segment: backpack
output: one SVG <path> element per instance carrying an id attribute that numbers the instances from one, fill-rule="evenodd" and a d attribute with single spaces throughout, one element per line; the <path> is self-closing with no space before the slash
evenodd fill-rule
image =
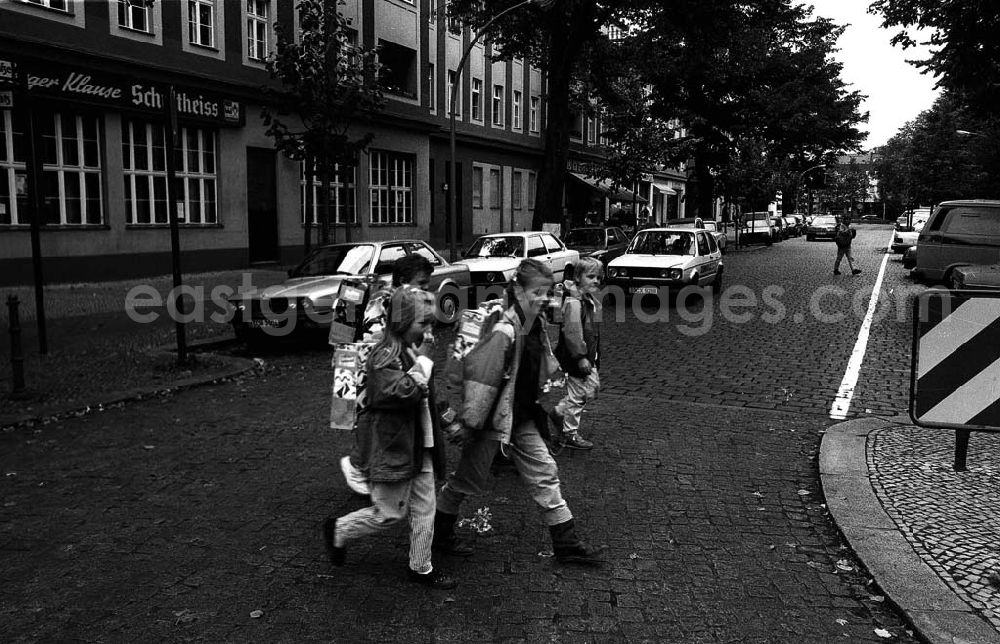
<path id="1" fill-rule="evenodd" d="M 452 385 L 460 385 L 464 380 L 464 360 L 469 354 L 492 329 L 502 316 L 506 308 L 502 299 L 492 299 L 481 303 L 475 309 L 464 309 L 461 313 L 455 339 L 451 345 L 446 372 L 448 380 Z"/>
<path id="2" fill-rule="evenodd" d="M 856 231 L 845 224 L 838 224 L 837 228 L 834 235 L 834 241 L 839 248 L 846 248 L 850 246 L 852 240 L 856 234 Z"/>

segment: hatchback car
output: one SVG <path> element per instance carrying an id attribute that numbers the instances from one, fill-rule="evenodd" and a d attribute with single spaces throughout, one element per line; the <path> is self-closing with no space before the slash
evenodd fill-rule
<path id="1" fill-rule="evenodd" d="M 567 248 L 557 237 L 548 232 L 528 231 L 490 234 L 479 237 L 463 254 L 463 259 L 455 263 L 467 267 L 470 272 L 471 283 L 478 301 L 484 288 L 502 286 L 511 279 L 522 260 L 528 258 L 534 258 L 548 264 L 557 282 L 563 280 L 567 265 L 576 264 L 581 252 Z"/>
<path id="2" fill-rule="evenodd" d="M 833 239 L 838 220 L 833 216 L 825 215 L 814 217 L 810 225 L 806 227 L 805 232 L 807 241 L 813 241 L 819 239 Z"/>
<path id="3" fill-rule="evenodd" d="M 1000 262 L 1000 200 L 956 200 L 943 202 L 936 208 L 918 236 L 917 245 L 919 251 L 913 273 L 915 277 L 933 281 L 942 281 L 947 284 L 951 282 L 951 274 L 955 267 L 976 264 L 994 264 Z"/>
<path id="4" fill-rule="evenodd" d="M 619 227 L 582 227 L 569 230 L 564 237 L 564 243 L 569 249 L 578 251 L 581 257 L 592 257 L 602 261 L 605 265 L 612 260 L 623 254 L 630 240 L 626 234 Z"/>
<path id="5" fill-rule="evenodd" d="M 637 233 L 623 255 L 609 264 L 607 272 L 607 282 L 609 286 L 619 286 L 628 295 L 656 294 L 661 287 L 676 289 L 691 285 L 698 286 L 711 285 L 715 292 L 721 291 L 724 267 L 721 252 L 713 235 L 704 229 L 664 227 L 643 230 Z"/>
<path id="6" fill-rule="evenodd" d="M 429 288 L 436 296 L 439 321 L 450 324 L 458 319 L 470 282 L 468 267 L 449 263 L 425 242 L 418 240 L 395 240 L 389 241 L 336 244 L 317 247 L 288 273 L 288 279 L 283 283 L 230 299 L 234 314 L 231 321 L 238 338 L 250 339 L 254 332 L 268 331 L 269 335 L 287 335 L 293 332 L 328 328 L 333 318 L 342 284 L 346 280 L 360 285 L 369 291 L 391 282 L 391 273 L 396 260 L 410 254 L 420 254 L 427 258 L 433 268 Z"/>

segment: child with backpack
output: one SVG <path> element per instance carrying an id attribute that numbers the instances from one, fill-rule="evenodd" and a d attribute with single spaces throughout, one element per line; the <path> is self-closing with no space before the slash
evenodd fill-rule
<path id="1" fill-rule="evenodd" d="M 853 239 L 856 235 L 856 230 L 850 227 L 851 219 L 850 215 L 844 215 L 840 222 L 835 229 L 834 240 L 837 246 L 837 255 L 834 268 L 834 275 L 841 275 L 839 268 L 842 259 L 846 257 L 849 267 L 850 265 L 852 275 L 856 275 L 861 273 L 861 269 L 855 268 L 851 251 L 851 244 Z"/>
<path id="2" fill-rule="evenodd" d="M 359 415 L 357 431 L 366 433 L 368 479 L 373 505 L 338 518 L 328 517 L 323 524 L 324 541 L 331 563 L 336 566 L 344 565 L 347 544 L 357 539 L 388 530 L 405 521 L 410 524 L 410 543 L 408 577 L 412 581 L 435 589 L 451 589 L 457 582 L 432 566 L 431 552 L 436 507 L 435 474 L 443 475 L 445 462 L 444 441 L 436 415 L 430 412 L 435 408 L 431 360 L 415 351 L 434 322 L 434 303 L 432 295 L 416 287 L 402 286 L 394 291 L 388 300 L 383 338 L 373 350 L 367 364 L 367 405 Z"/>
<path id="3" fill-rule="evenodd" d="M 564 282 L 566 296 L 562 306 L 562 325 L 555 354 L 566 377 L 566 394 L 549 414 L 555 428 L 553 443 L 555 447 L 564 446 L 572 449 L 591 450 L 594 444 L 580 435 L 579 429 L 582 411 L 587 402 L 596 398 L 600 385 L 598 372 L 599 358 L 601 304 L 596 296 L 604 266 L 599 259 L 583 256 L 575 266 L 572 277 Z"/>

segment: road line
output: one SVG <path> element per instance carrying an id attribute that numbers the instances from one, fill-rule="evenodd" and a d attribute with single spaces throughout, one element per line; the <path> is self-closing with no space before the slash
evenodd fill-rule
<path id="1" fill-rule="evenodd" d="M 830 418 L 837 420 L 846 419 L 865 354 L 870 333 L 870 329 L 876 308 L 889 255 L 885 253 L 873 290 L 866 315 L 862 324 L 843 379 L 829 414 Z"/>

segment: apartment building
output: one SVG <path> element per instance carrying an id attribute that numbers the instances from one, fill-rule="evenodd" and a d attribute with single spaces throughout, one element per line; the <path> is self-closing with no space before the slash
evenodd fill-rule
<path id="1" fill-rule="evenodd" d="M 274 48 L 274 23 L 296 28 L 294 2 L 283 0 L 197 0 L 132 3 L 125 0 L 0 0 L 0 83 L 12 69 L 26 76 L 30 105 L 20 97 L 0 104 L 0 283 L 30 283 L 31 251 L 26 182 L 29 142 L 22 129 L 29 108 L 41 133 L 42 180 L 41 247 L 46 281 L 55 282 L 121 278 L 170 272 L 170 248 L 166 193 L 165 108 L 173 91 L 180 134 L 176 164 L 183 271 L 229 269 L 264 263 L 290 264 L 302 257 L 305 217 L 318 224 L 320 198 L 307 214 L 302 165 L 277 154 L 261 123 L 260 87 L 269 82 L 263 61 Z M 443 250 L 449 242 L 447 188 L 456 189 L 457 243 L 465 246 L 479 233 L 530 228 L 545 124 L 545 88 L 542 73 L 521 61 L 492 60 L 489 42 L 475 44 L 456 99 L 456 186 L 447 186 L 451 162 L 448 106 L 458 63 L 475 34 L 451 24 L 430 0 L 349 0 L 340 7 L 365 47 L 379 46 L 387 99 L 385 109 L 363 127 L 375 137 L 356 167 L 341 170 L 331 190 L 335 241 L 343 241 L 348 226 L 352 240 L 421 237 Z M 599 123 L 584 121 L 581 134 L 572 144 L 574 155 L 589 158 L 599 153 Z M 590 190 L 601 199 L 610 196 L 602 187 L 579 183 L 571 189 Z"/>

